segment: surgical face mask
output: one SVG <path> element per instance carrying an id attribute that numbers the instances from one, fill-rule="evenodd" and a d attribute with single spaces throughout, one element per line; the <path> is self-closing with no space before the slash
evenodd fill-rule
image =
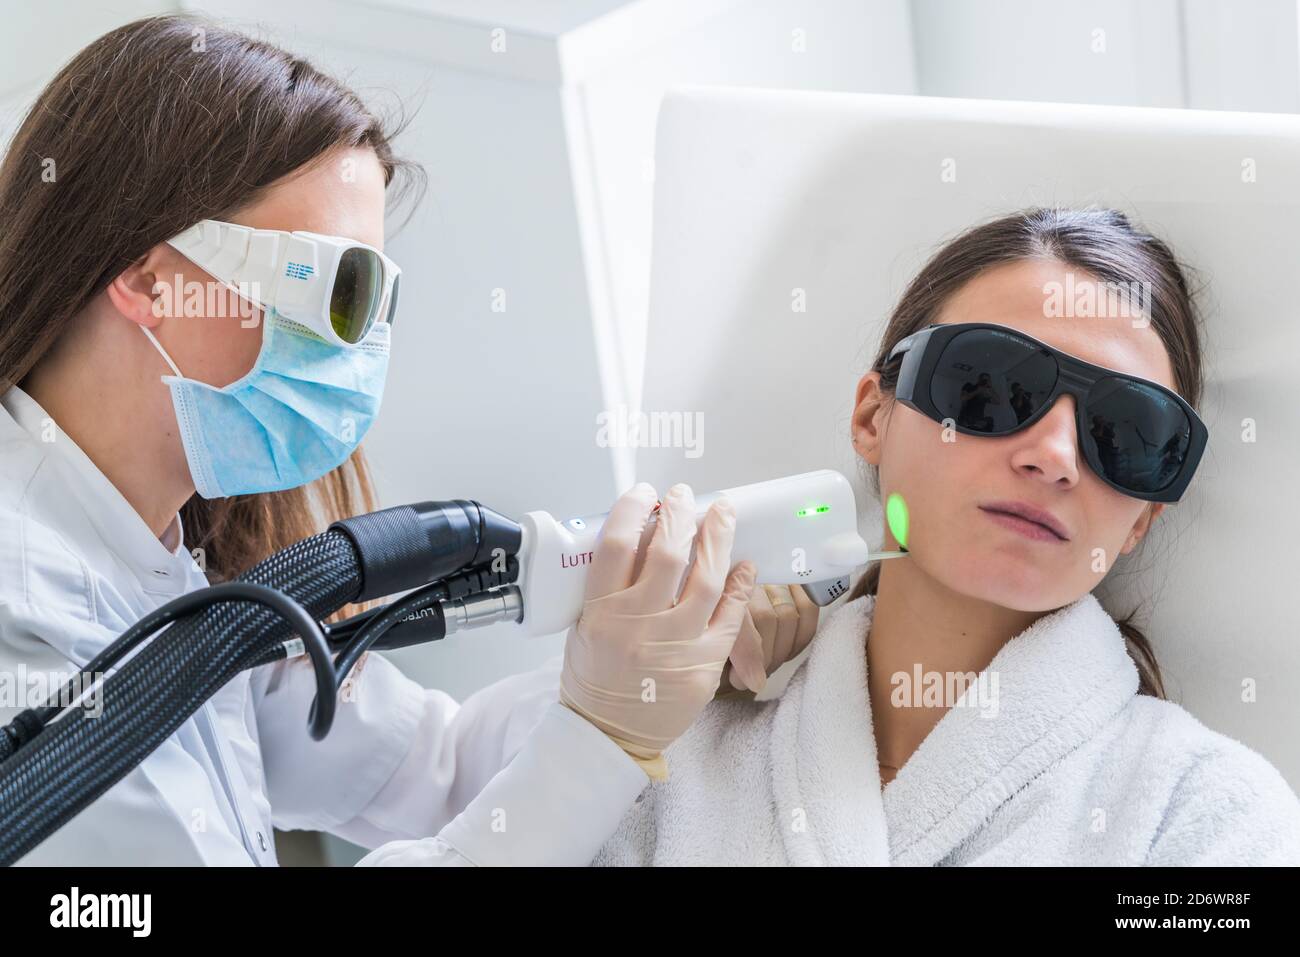
<path id="1" fill-rule="evenodd" d="M 185 454 L 198 494 L 205 499 L 274 491 L 302 486 L 324 475 L 345 462 L 368 431 L 379 410 L 386 376 L 390 344 L 390 324 L 378 321 L 361 343 L 347 348 L 329 343 L 271 310 L 263 322 L 263 343 L 253 368 L 241 378 L 222 389 L 185 377 L 148 328 L 140 326 L 176 375 L 161 377 L 170 389 Z"/>

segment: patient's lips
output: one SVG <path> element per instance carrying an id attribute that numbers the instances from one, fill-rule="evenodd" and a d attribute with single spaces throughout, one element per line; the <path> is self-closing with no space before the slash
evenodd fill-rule
<path id="1" fill-rule="evenodd" d="M 995 522 L 1032 540 L 1052 542 L 1064 542 L 1069 540 L 1069 535 L 1065 525 L 1050 512 L 1026 502 L 1012 501 L 995 501 L 982 504 L 978 507 Z"/>

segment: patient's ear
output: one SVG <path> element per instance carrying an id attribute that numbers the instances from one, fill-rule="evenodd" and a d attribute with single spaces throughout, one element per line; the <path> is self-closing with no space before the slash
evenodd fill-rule
<path id="1" fill-rule="evenodd" d="M 1131 531 L 1129 536 L 1121 550 L 1121 554 L 1129 554 L 1149 531 L 1155 520 L 1163 511 L 1166 507 L 1165 503 L 1152 503 L 1148 508 L 1144 509 Z"/>
<path id="2" fill-rule="evenodd" d="M 859 380 L 855 395 L 855 404 L 851 424 L 852 439 L 855 451 L 870 464 L 879 466 L 883 441 L 883 429 L 888 417 L 890 403 L 880 384 L 881 377 L 878 371 L 870 371 Z"/>

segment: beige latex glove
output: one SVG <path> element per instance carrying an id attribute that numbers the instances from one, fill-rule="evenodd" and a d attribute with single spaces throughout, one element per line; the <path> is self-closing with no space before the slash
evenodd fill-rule
<path id="1" fill-rule="evenodd" d="M 739 691 L 756 694 L 762 691 L 770 675 L 805 649 L 812 640 L 818 627 L 820 610 L 799 585 L 762 585 L 754 590 L 746 608 L 744 619 L 721 684 L 723 693 Z"/>
<path id="2" fill-rule="evenodd" d="M 734 509 L 722 499 L 712 504 L 696 535 L 694 495 L 688 485 L 675 485 L 664 499 L 647 548 L 639 548 L 648 519 L 658 500 L 654 489 L 643 482 L 619 498 L 610 513 L 594 551 L 582 616 L 567 634 L 561 684 L 561 701 L 606 733 L 657 780 L 667 776 L 661 752 L 690 726 L 718 689 L 722 672 L 742 625 L 755 574 L 753 563 L 745 562 L 728 572 L 734 533 Z M 691 558 L 694 541 L 694 562 L 677 601 L 678 590 Z"/>

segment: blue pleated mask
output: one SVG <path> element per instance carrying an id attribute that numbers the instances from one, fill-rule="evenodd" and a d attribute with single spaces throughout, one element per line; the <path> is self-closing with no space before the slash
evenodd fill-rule
<path id="1" fill-rule="evenodd" d="M 221 389 L 183 376 L 149 329 L 140 326 L 177 375 L 161 377 L 170 390 L 188 465 L 199 495 L 207 499 L 288 489 L 305 485 L 344 463 L 360 443 L 379 411 L 385 382 L 390 348 L 390 324 L 379 321 L 356 347 L 335 346 L 271 310 L 264 319 L 263 342 L 254 367 L 246 375 Z"/>

